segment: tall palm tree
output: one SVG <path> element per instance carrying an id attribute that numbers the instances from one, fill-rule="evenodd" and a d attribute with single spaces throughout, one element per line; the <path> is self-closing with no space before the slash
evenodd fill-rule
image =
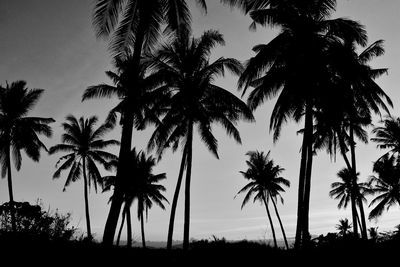
<path id="1" fill-rule="evenodd" d="M 216 122 L 223 126 L 227 133 L 240 143 L 241 141 L 239 133 L 236 127 L 236 123 L 239 119 L 254 120 L 253 116 L 247 105 L 229 91 L 214 84 L 216 78 L 224 75 L 226 69 L 238 76 L 242 70 L 240 62 L 232 58 L 220 58 L 210 63 L 211 50 L 216 46 L 224 44 L 224 39 L 220 33 L 211 30 L 206 32 L 199 38 L 192 38 L 189 31 L 181 33 L 180 37 L 170 44 L 164 45 L 161 50 L 157 52 L 155 63 L 158 71 L 165 73 L 166 81 L 172 93 L 168 106 L 168 110 L 154 132 L 149 142 L 149 149 L 157 147 L 157 152 L 160 156 L 164 150 L 172 145 L 174 152 L 182 141 L 184 147 L 179 175 L 172 203 L 167 246 L 171 249 L 175 211 L 184 170 L 186 167 L 185 196 L 184 249 L 188 249 L 189 243 L 190 199 L 190 186 L 191 178 L 193 137 L 194 127 L 197 126 L 201 139 L 210 151 L 218 158 L 217 141 L 212 132 L 211 125 Z"/>
<path id="2" fill-rule="evenodd" d="M 89 202 L 88 195 L 92 184 L 97 193 L 97 184 L 102 184 L 100 172 L 97 165 L 107 167 L 109 161 L 118 159 L 116 156 L 103 150 L 114 145 L 119 145 L 119 142 L 115 140 L 103 140 L 104 135 L 108 133 L 111 129 L 109 124 L 104 124 L 95 129 L 98 118 L 95 116 L 85 119 L 83 116 L 78 119 L 72 115 L 68 115 L 65 122 L 62 125 L 64 132 L 61 138 L 62 143 L 54 146 L 50 148 L 49 153 L 54 154 L 60 152 L 67 153 L 60 158 L 56 165 L 57 170 L 53 175 L 53 179 L 60 178 L 61 172 L 70 169 L 64 186 L 63 191 L 73 182 L 77 181 L 83 176 L 85 211 L 87 230 L 87 237 L 90 241 L 92 237 L 89 210 Z"/>
<path id="3" fill-rule="evenodd" d="M 371 176 L 370 181 L 372 185 L 372 190 L 374 194 L 380 194 L 371 201 L 370 206 L 376 205 L 371 211 L 369 215 L 369 219 L 376 219 L 381 216 L 384 210 L 388 210 L 392 206 L 397 204 L 400 205 L 400 162 L 398 156 L 386 154 L 374 163 L 373 171 L 379 176 Z"/>
<path id="4" fill-rule="evenodd" d="M 12 230 L 16 232 L 16 225 L 14 207 L 14 202 L 11 167 L 11 154 L 13 158 L 15 168 L 19 171 L 22 164 L 22 160 L 21 149 L 25 152 L 28 157 L 37 162 L 40 160 L 40 152 L 43 148 L 46 152 L 48 150 L 39 138 L 38 134 L 48 137 L 52 137 L 52 131 L 49 124 L 55 121 L 51 118 L 29 117 L 28 115 L 38 102 L 44 90 L 40 89 L 27 89 L 25 81 L 16 81 L 4 86 L 0 86 L 0 160 L 2 167 L 2 177 L 7 176 L 9 197 L 10 201 Z"/>
<path id="5" fill-rule="evenodd" d="M 367 201 L 365 197 L 366 195 L 371 193 L 369 183 L 358 183 L 354 183 L 353 172 L 347 168 L 342 168 L 337 174 L 338 178 L 340 178 L 342 182 L 335 182 L 331 184 L 331 190 L 329 193 L 330 197 L 335 198 L 333 199 L 339 200 L 338 207 L 339 209 L 348 207 L 349 202 L 351 202 L 352 210 L 355 216 L 353 216 L 353 224 L 357 224 L 358 220 L 358 216 L 356 208 L 356 203 L 361 202 L 365 202 Z M 354 198 L 357 202 L 351 201 Z M 352 195 L 354 194 L 356 195 L 353 198 Z M 357 177 L 359 174 L 357 172 Z M 356 188 L 353 187 L 356 186 Z"/>
<path id="6" fill-rule="evenodd" d="M 96 0 L 93 16 L 93 22 L 97 36 L 106 38 L 112 35 L 110 48 L 114 55 L 120 56 L 125 54 L 127 49 L 133 51 L 129 74 L 130 78 L 128 96 L 133 93 L 138 84 L 140 69 L 140 60 L 144 51 L 150 51 L 157 42 L 160 34 L 161 27 L 166 24 L 166 33 L 172 33 L 190 28 L 190 13 L 186 1 L 178 0 L 173 0 L 169 1 L 159 0 L 140 1 L 136 0 Z M 111 204 L 109 213 L 104 230 L 103 240 L 103 244 L 112 245 L 120 211 L 123 201 L 123 195 L 122 188 L 120 184 L 129 172 L 129 155 L 131 147 L 133 122 L 133 115 L 127 106 L 122 112 L 122 121 L 121 146 L 119 154 L 119 161 L 117 171 L 117 182 L 114 189 L 114 197 Z M 196 0 L 204 10 L 206 7 L 205 0 Z"/>
<path id="7" fill-rule="evenodd" d="M 296 247 L 301 246 L 309 237 L 309 207 L 313 150 L 312 146 L 313 142 L 312 133 L 314 118 L 314 112 L 321 99 L 326 98 L 326 91 L 332 87 L 325 86 L 332 78 L 328 62 L 329 56 L 327 52 L 333 44 L 354 41 L 358 44 L 365 45 L 367 40 L 366 33 L 362 25 L 354 21 L 342 18 L 330 19 L 336 5 L 336 0 L 305 1 L 251 0 L 224 0 L 224 2 L 240 8 L 250 15 L 253 20 L 253 29 L 258 24 L 263 26 L 268 25 L 279 28 L 280 32 L 271 42 L 253 47 L 256 55 L 247 62 L 246 68 L 239 81 L 239 87 L 244 88 L 243 94 L 249 86 L 254 87 L 248 98 L 248 102 L 251 108 L 255 109 L 267 99 L 279 95 L 271 116 L 270 129 L 274 131 L 274 141 L 278 139 L 282 126 L 287 120 L 292 118 L 298 122 L 304 117 L 304 130 L 301 155 L 298 196 L 298 210 L 296 234 Z"/>
<path id="8" fill-rule="evenodd" d="M 242 175 L 250 182 L 237 193 L 239 194 L 248 191 L 243 201 L 241 208 L 248 202 L 254 194 L 254 201 L 259 200 L 265 205 L 271 228 L 273 235 L 275 248 L 277 246 L 275 232 L 268 206 L 269 198 L 273 204 L 285 242 L 286 248 L 289 249 L 287 240 L 283 225 L 277 209 L 276 202 L 277 197 L 280 197 L 283 203 L 281 192 L 285 192 L 282 186 L 290 187 L 290 182 L 284 178 L 280 176 L 281 172 L 285 170 L 278 165 L 275 165 L 272 159 L 270 159 L 270 151 L 266 155 L 262 152 L 255 151 L 251 151 L 246 154 L 250 159 L 246 162 L 249 168 L 245 171 L 241 171 Z"/>
<path id="9" fill-rule="evenodd" d="M 336 229 L 339 231 L 339 235 L 343 236 L 341 237 L 346 237 L 350 232 L 351 227 L 352 227 L 347 218 L 343 219 L 341 219 L 339 220 L 339 224 L 336 225 Z"/>

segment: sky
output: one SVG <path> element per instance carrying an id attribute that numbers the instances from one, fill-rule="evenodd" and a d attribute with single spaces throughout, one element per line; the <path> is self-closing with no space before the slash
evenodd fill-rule
<path id="1" fill-rule="evenodd" d="M 0 84 L 20 80 L 26 80 L 28 88 L 43 88 L 46 92 L 30 115 L 55 118 L 53 126 L 54 134 L 51 139 L 42 139 L 48 147 L 59 143 L 62 132 L 60 125 L 68 114 L 87 117 L 97 115 L 101 123 L 116 100 L 93 100 L 81 103 L 82 92 L 89 86 L 105 82 L 110 83 L 104 72 L 112 69 L 111 60 L 106 41 L 96 39 L 91 22 L 93 0 L 0 0 Z M 296 224 L 298 176 L 300 160 L 301 135 L 295 134 L 303 125 L 290 122 L 284 126 L 280 139 L 274 144 L 268 127 L 270 114 L 275 101 L 271 99 L 255 112 L 256 123 L 239 122 L 238 126 L 243 141 L 242 145 L 237 144 L 217 126 L 213 128 L 219 143 L 219 160 L 209 153 L 196 134 L 193 151 L 191 210 L 191 239 L 206 239 L 214 235 L 232 240 L 251 239 L 266 240 L 272 238 L 265 209 L 261 204 L 251 202 L 241 210 L 242 196 L 234 196 L 247 183 L 239 172 L 246 169 L 246 152 L 251 150 L 270 151 L 275 162 L 286 170 L 281 174 L 292 183 L 283 195 L 285 201 L 278 206 L 288 237 L 294 237 Z M 395 117 L 400 115 L 398 107 L 400 94 L 397 89 L 400 77 L 400 40 L 398 32 L 399 24 L 400 0 L 338 0 L 337 10 L 332 17 L 347 17 L 361 22 L 367 28 L 370 43 L 380 39 L 385 39 L 386 55 L 373 61 L 373 67 L 389 67 L 389 74 L 379 79 L 378 83 L 393 100 L 395 108 L 390 111 Z M 14 197 L 16 201 L 42 202 L 44 208 L 72 214 L 72 226 L 85 229 L 85 223 L 82 180 L 70 185 L 65 192 L 62 191 L 67 172 L 56 180 L 51 179 L 60 154 L 50 156 L 43 152 L 40 162 L 36 163 L 24 156 L 20 172 L 13 169 Z M 224 36 L 227 45 L 214 49 L 212 58 L 235 57 L 243 62 L 253 56 L 252 47 L 261 43 L 266 43 L 276 35 L 276 29 L 258 27 L 257 31 L 249 31 L 250 19 L 238 11 L 224 6 L 215 0 L 208 0 L 208 11 L 206 15 L 199 11 L 193 0 L 189 0 L 193 18 L 193 34 L 198 37 L 207 29 L 218 29 Z M 351 218 L 350 210 L 337 210 L 337 201 L 329 197 L 330 183 L 337 181 L 336 174 L 345 164 L 339 155 L 334 163 L 325 151 L 321 151 L 314 159 L 310 206 L 310 232 L 314 235 L 336 231 L 335 226 L 341 218 Z M 109 208 L 108 201 L 112 193 L 90 192 L 90 211 L 92 227 L 96 238 L 101 239 Z M 153 241 L 166 241 L 170 208 L 168 204 L 166 210 L 154 207 L 150 210 L 146 230 L 146 238 Z M 167 180 L 163 183 L 167 189 L 165 195 L 171 202 L 179 169 L 181 150 L 167 152 L 155 169 L 155 173 L 166 172 Z M 365 144 L 357 143 L 357 164 L 361 180 L 365 182 L 372 173 L 372 163 L 385 152 L 377 149 L 374 143 Z M 391 230 L 400 223 L 400 207 L 394 207 L 377 221 L 367 221 L 369 227 L 379 226 L 380 231 Z M 181 190 L 176 217 L 174 240 L 181 240 L 183 235 L 183 190 Z M 154 128 L 150 127 L 142 132 L 134 132 L 133 145 L 144 150 Z M 237 78 L 227 75 L 215 82 L 240 97 L 241 93 L 237 91 Z M 0 179 L 0 203 L 8 201 L 7 180 Z M 134 240 L 140 241 L 140 229 L 138 221 L 133 216 Z M 120 131 L 116 128 L 106 138 L 120 140 Z M 373 124 L 378 125 L 380 118 L 376 117 Z M 277 227 L 279 221 L 274 217 L 274 222 Z M 278 230 L 277 237 L 282 238 Z"/>

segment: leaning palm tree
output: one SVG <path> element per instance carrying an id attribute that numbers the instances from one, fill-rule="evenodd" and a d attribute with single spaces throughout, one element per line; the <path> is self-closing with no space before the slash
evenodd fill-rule
<path id="1" fill-rule="evenodd" d="M 102 184 L 100 172 L 97 165 L 105 167 L 108 166 L 108 162 L 117 158 L 116 156 L 104 150 L 104 149 L 114 145 L 119 145 L 119 142 L 115 140 L 103 140 L 104 135 L 108 133 L 111 129 L 109 124 L 104 124 L 97 128 L 95 127 L 98 120 L 95 115 L 85 120 L 83 116 L 79 120 L 72 115 L 68 115 L 65 122 L 62 125 L 64 132 L 61 138 L 62 143 L 54 146 L 50 148 L 49 153 L 54 154 L 59 152 L 63 152 L 67 154 L 60 158 L 56 165 L 57 170 L 53 175 L 53 179 L 60 178 L 61 172 L 70 169 L 63 189 L 64 192 L 71 182 L 75 182 L 83 176 L 84 188 L 85 211 L 87 230 L 87 237 L 90 241 L 92 237 L 90 222 L 89 207 L 89 201 L 88 196 L 90 187 L 93 185 L 96 192 L 97 190 L 97 185 Z"/>
<path id="2" fill-rule="evenodd" d="M 217 141 L 212 132 L 211 124 L 218 123 L 223 126 L 227 133 L 240 143 L 241 141 L 239 133 L 236 127 L 236 123 L 239 119 L 254 120 L 253 116 L 247 105 L 234 95 L 225 89 L 214 84 L 216 78 L 224 75 L 226 69 L 238 76 L 242 70 L 240 62 L 232 58 L 220 58 L 210 63 L 211 50 L 216 46 L 224 44 L 223 36 L 216 31 L 206 31 L 200 38 L 192 38 L 190 31 L 184 32 L 173 42 L 165 45 L 156 53 L 155 68 L 165 74 L 167 85 L 173 94 L 168 103 L 168 110 L 154 132 L 149 142 L 150 150 L 156 147 L 159 157 L 167 147 L 172 146 L 174 151 L 179 147 L 180 141 L 184 146 L 179 174 L 172 204 L 168 235 L 167 248 L 171 249 L 175 212 L 184 170 L 186 167 L 184 218 L 184 249 L 188 249 L 189 243 L 190 199 L 190 190 L 192 159 L 192 151 L 194 131 L 194 127 L 197 126 L 201 139 L 210 151 L 218 158 Z"/>
<path id="3" fill-rule="evenodd" d="M 294 119 L 297 123 L 304 117 L 304 127 L 299 178 L 298 201 L 298 210 L 296 234 L 296 247 L 300 246 L 309 239 L 309 208 L 311 181 L 312 161 L 314 153 L 312 146 L 313 142 L 312 133 L 314 118 L 314 111 L 320 101 L 326 97 L 326 91 L 331 87 L 325 86 L 332 78 L 327 50 L 334 44 L 354 41 L 359 44 L 366 45 L 367 37 L 364 28 L 357 22 L 345 18 L 329 19 L 336 6 L 336 0 L 305 1 L 257 0 L 224 0 L 222 1 L 238 7 L 250 15 L 253 20 L 252 27 L 269 25 L 280 29 L 279 33 L 270 43 L 258 45 L 253 48 L 256 55 L 247 62 L 245 70 L 239 81 L 239 87 L 244 88 L 243 94 L 248 87 L 254 87 L 248 98 L 248 102 L 251 108 L 255 109 L 267 99 L 279 95 L 271 116 L 270 129 L 274 131 L 274 142 L 279 138 L 282 125 L 290 119 Z"/>
<path id="4" fill-rule="evenodd" d="M 49 124 L 55 121 L 51 118 L 29 117 L 28 114 L 36 105 L 44 90 L 40 89 L 27 89 L 25 81 L 17 81 L 5 86 L 0 86 L 0 159 L 2 170 L 2 177 L 7 176 L 12 228 L 15 233 L 16 225 L 14 207 L 14 202 L 11 167 L 11 153 L 13 158 L 15 168 L 19 171 L 22 164 L 22 159 L 21 150 L 25 151 L 26 155 L 33 160 L 38 162 L 40 158 L 40 151 L 43 149 L 47 151 L 46 147 L 39 138 L 38 135 L 43 135 L 47 137 L 52 137 L 52 131 Z"/>
<path id="5" fill-rule="evenodd" d="M 140 1 L 136 0 L 96 0 L 93 17 L 93 23 L 98 37 L 107 37 L 112 36 L 110 45 L 110 49 L 114 55 L 120 56 L 125 54 L 126 49 L 133 50 L 133 55 L 129 75 L 131 79 L 129 90 L 129 95 L 137 86 L 137 81 L 139 78 L 140 60 L 144 51 L 150 51 L 158 41 L 162 25 L 166 25 L 166 33 L 172 33 L 179 31 L 184 31 L 190 27 L 190 13 L 186 1 L 178 0 L 173 0 L 169 1 L 159 0 Z M 123 116 L 122 121 L 121 146 L 119 154 L 119 161 L 117 171 L 117 182 L 114 189 L 114 197 L 112 201 L 103 236 L 103 243 L 109 245 L 113 243 L 114 236 L 123 200 L 123 195 L 122 188 L 120 184 L 129 172 L 129 156 L 131 145 L 133 122 L 133 118 L 128 107 L 122 111 Z M 196 0 L 202 8 L 206 8 L 205 0 Z"/>
<path id="6" fill-rule="evenodd" d="M 283 203 L 283 199 L 280 193 L 285 191 L 282 186 L 290 187 L 290 182 L 284 178 L 280 176 L 281 172 L 285 170 L 278 165 L 275 165 L 272 159 L 270 159 L 270 151 L 266 155 L 262 152 L 255 151 L 251 151 L 246 154 L 250 157 L 246 163 L 249 168 L 245 171 L 241 171 L 241 174 L 250 182 L 238 192 L 238 194 L 247 192 L 241 207 L 242 209 L 254 194 L 254 201 L 260 200 L 265 205 L 273 236 L 275 248 L 277 245 L 275 232 L 268 206 L 268 200 L 271 200 L 277 216 L 287 249 L 289 248 L 285 232 L 276 204 L 276 200 L 279 196 Z"/>
<path id="7" fill-rule="evenodd" d="M 382 215 L 385 209 L 387 210 L 391 207 L 396 204 L 400 205 L 400 163 L 399 158 L 393 155 L 386 154 L 374 163 L 373 171 L 378 175 L 376 176 L 371 176 L 370 181 L 372 188 L 373 194 L 379 194 L 370 202 L 370 207 L 376 205 L 371 211 L 369 215 L 369 219 L 376 219 Z"/>
<path id="8" fill-rule="evenodd" d="M 339 220 L 339 224 L 336 225 L 336 229 L 339 231 L 339 235 L 343 236 L 341 237 L 346 237 L 350 232 L 351 227 L 352 227 L 347 218 L 343 219 L 341 219 Z"/>
<path id="9" fill-rule="evenodd" d="M 142 244 L 145 249 L 146 245 L 144 227 L 145 219 L 144 214 L 146 214 L 146 221 L 148 217 L 148 211 L 152 207 L 154 203 L 165 211 L 164 201 L 168 203 L 168 201 L 162 193 L 167 189 L 158 183 L 166 178 L 166 173 L 153 174 L 153 169 L 156 164 L 156 159 L 151 156 L 147 157 L 144 152 L 139 152 L 137 159 L 137 164 L 135 173 L 136 179 L 135 184 L 131 191 L 137 192 L 129 197 L 137 200 L 137 212 L 138 218 L 141 223 L 141 228 Z"/>

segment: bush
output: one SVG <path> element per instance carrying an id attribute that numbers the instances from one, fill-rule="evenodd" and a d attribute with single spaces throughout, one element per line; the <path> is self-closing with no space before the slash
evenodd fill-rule
<path id="1" fill-rule="evenodd" d="M 0 205 L 0 235 L 3 237 L 11 235 L 15 236 L 16 235 L 23 237 L 30 237 L 56 241 L 68 241 L 72 239 L 77 229 L 69 226 L 71 220 L 71 216 L 70 212 L 65 215 L 60 214 L 57 210 L 53 213 L 49 211 L 43 211 L 42 206 L 38 204 L 36 205 L 32 205 L 27 202 L 15 202 L 13 203 L 16 222 L 16 233 L 13 234 L 11 220 L 11 206 L 9 202 L 7 202 Z"/>

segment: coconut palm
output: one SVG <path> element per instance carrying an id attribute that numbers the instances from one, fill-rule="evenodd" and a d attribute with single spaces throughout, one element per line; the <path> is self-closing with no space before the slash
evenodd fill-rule
<path id="1" fill-rule="evenodd" d="M 131 94 L 137 87 L 140 74 L 140 60 L 144 51 L 150 51 L 158 41 L 162 25 L 166 25 L 166 33 L 172 33 L 190 28 L 190 13 L 186 1 L 178 0 L 165 1 L 163 0 L 153 0 L 145 1 L 131 0 L 127 1 L 121 0 L 96 0 L 93 16 L 93 22 L 97 36 L 106 38 L 112 35 L 110 49 L 114 55 L 120 56 L 125 54 L 127 49 L 133 51 L 128 75 L 131 80 L 128 94 Z M 119 184 L 129 173 L 129 155 L 131 147 L 133 122 L 133 115 L 126 106 L 127 110 L 122 111 L 122 121 L 121 146 L 119 154 L 119 161 L 117 171 L 117 182 L 114 189 L 114 197 L 111 204 L 109 213 L 104 230 L 103 240 L 103 244 L 112 245 L 120 211 L 123 201 L 123 194 L 121 185 Z M 205 0 L 196 0 L 204 10 L 206 7 Z"/>
<path id="2" fill-rule="evenodd" d="M 355 216 L 353 216 L 353 224 L 358 222 L 358 216 L 356 207 L 356 203 L 360 202 L 364 203 L 367 201 L 365 197 L 366 195 L 372 193 L 370 188 L 369 183 L 357 183 L 357 179 L 355 184 L 353 181 L 353 172 L 347 168 L 343 168 L 337 173 L 337 177 L 340 178 L 341 182 L 335 182 L 331 184 L 331 190 L 329 193 L 330 197 L 335 198 L 333 199 L 339 200 L 338 207 L 339 209 L 348 207 L 349 202 L 351 202 L 352 210 Z M 351 201 L 353 193 L 355 194 L 354 198 L 356 202 Z M 357 172 L 357 177 L 359 174 Z"/>
<path id="3" fill-rule="evenodd" d="M 371 201 L 370 206 L 376 205 L 371 211 L 369 215 L 369 219 L 376 219 L 381 216 L 384 210 L 387 210 L 394 205 L 399 204 L 400 206 L 400 167 L 399 158 L 393 155 L 386 154 L 374 163 L 373 171 L 378 175 L 376 176 L 371 176 L 370 181 L 372 185 L 372 190 L 374 194 L 379 194 Z"/>
<path id="4" fill-rule="evenodd" d="M 251 151 L 246 154 L 250 157 L 246 163 L 249 168 L 245 171 L 241 171 L 241 174 L 250 182 L 239 191 L 238 194 L 247 192 L 241 207 L 242 209 L 254 194 L 254 201 L 260 200 L 265 205 L 273 236 L 275 248 L 277 245 L 275 232 L 268 205 L 269 199 L 273 204 L 273 206 L 281 228 L 287 250 L 289 248 L 285 232 L 283 226 L 276 204 L 276 200 L 279 196 L 283 203 L 283 199 L 280 192 L 285 192 L 282 186 L 290 187 L 290 182 L 284 178 L 280 176 L 281 172 L 285 170 L 278 165 L 275 165 L 272 159 L 270 159 L 270 151 L 266 155 L 262 152 L 255 151 Z"/>
<path id="5" fill-rule="evenodd" d="M 160 156 L 166 148 L 172 146 L 173 150 L 177 149 L 181 140 L 184 146 L 179 176 L 172 203 L 167 247 L 171 249 L 175 211 L 184 170 L 186 167 L 185 193 L 184 248 L 188 249 L 189 243 L 190 201 L 190 186 L 191 178 L 193 137 L 194 127 L 197 126 L 201 139 L 210 151 L 218 158 L 217 141 L 212 132 L 211 125 L 216 122 L 223 126 L 227 133 L 240 143 L 241 139 L 235 124 L 240 119 L 253 121 L 253 115 L 245 103 L 228 91 L 214 84 L 216 77 L 223 76 L 226 69 L 238 76 L 242 70 L 240 62 L 232 58 L 220 58 L 210 63 L 211 50 L 216 46 L 224 44 L 224 39 L 220 33 L 211 30 L 206 32 L 199 38 L 192 38 L 189 32 L 181 32 L 180 37 L 170 44 L 165 44 L 156 55 L 156 68 L 165 74 L 167 85 L 173 93 L 168 105 L 169 109 L 154 132 L 149 142 L 149 149 L 157 148 L 157 152 Z"/>
<path id="6" fill-rule="evenodd" d="M 59 179 L 62 172 L 69 169 L 68 175 L 64 186 L 63 191 L 72 183 L 83 177 L 85 211 L 87 230 L 87 237 L 90 241 L 92 237 L 89 210 L 89 202 L 88 193 L 92 185 L 97 193 L 97 186 L 102 184 L 101 175 L 97 165 L 107 167 L 109 161 L 116 160 L 116 156 L 103 150 L 114 145 L 119 145 L 119 142 L 115 140 L 103 140 L 104 135 L 108 133 L 111 129 L 109 124 L 104 124 L 95 129 L 98 119 L 95 115 L 85 119 L 83 116 L 78 119 L 72 115 L 68 115 L 65 122 L 62 125 L 64 132 L 61 138 L 62 143 L 54 146 L 50 148 L 49 153 L 52 154 L 62 152 L 67 154 L 60 158 L 56 165 L 57 170 L 53 175 L 53 179 Z"/>
<path id="7" fill-rule="evenodd" d="M 165 209 L 163 202 L 168 202 L 161 192 L 165 191 L 165 187 L 157 183 L 166 178 L 166 173 L 153 174 L 153 169 L 156 164 L 156 160 L 151 156 L 147 156 L 143 151 L 137 152 L 135 148 L 131 150 L 131 170 L 132 172 L 130 178 L 126 180 L 126 184 L 124 184 L 124 206 L 120 228 L 117 239 L 117 246 L 119 242 L 123 226 L 125 222 L 125 217 L 127 220 L 128 240 L 127 244 L 129 248 L 132 244 L 132 228 L 130 220 L 130 209 L 134 201 L 137 200 L 138 210 L 138 218 L 141 223 L 142 241 L 144 247 L 145 247 L 144 220 L 144 212 L 147 219 L 148 211 L 152 206 L 154 202 L 163 209 Z M 109 191 L 115 184 L 116 175 L 113 175 L 103 177 L 105 184 L 103 192 Z M 109 164 L 111 168 L 116 169 L 118 163 L 114 161 Z"/>
<path id="8" fill-rule="evenodd" d="M 269 43 L 258 45 L 253 48 L 256 55 L 247 62 L 245 70 L 239 81 L 239 87 L 244 88 L 243 94 L 249 86 L 254 87 L 248 98 L 248 102 L 251 108 L 255 109 L 265 101 L 279 94 L 271 116 L 270 129 L 274 131 L 274 142 L 279 138 L 282 126 L 288 119 L 293 119 L 298 122 L 304 117 L 304 128 L 299 179 L 298 208 L 296 235 L 296 247 L 301 246 L 309 237 L 309 208 L 312 162 L 314 152 L 312 146 L 313 142 L 312 133 L 314 118 L 313 114 L 321 99 L 326 98 L 326 91 L 332 87 L 328 86 L 332 79 L 329 61 L 329 50 L 332 45 L 345 42 L 355 42 L 362 45 L 366 44 L 367 37 L 363 26 L 356 22 L 348 19 L 329 19 L 336 6 L 336 0 L 305 1 L 251 0 L 223 0 L 225 2 L 238 7 L 249 13 L 253 21 L 252 27 L 269 25 L 280 29 L 280 33 Z"/>
<path id="9" fill-rule="evenodd" d="M 339 224 L 336 225 L 336 229 L 339 231 L 339 235 L 343 236 L 341 237 L 346 237 L 350 232 L 351 227 L 352 227 L 347 218 L 343 219 L 341 219 L 339 220 Z"/>
<path id="10" fill-rule="evenodd" d="M 165 211 L 164 201 L 168 203 L 168 200 L 164 197 L 162 193 L 167 189 L 158 183 L 166 178 L 166 173 L 153 174 L 153 169 L 156 164 L 156 160 L 151 156 L 147 157 L 143 151 L 138 154 L 137 161 L 136 171 L 135 175 L 137 180 L 135 187 L 131 189 L 136 191 L 136 193 L 130 197 L 137 200 L 137 208 L 138 218 L 141 222 L 141 226 L 142 244 L 145 249 L 146 246 L 145 239 L 144 222 L 145 218 L 144 214 L 146 214 L 146 221 L 148 217 L 148 211 L 152 207 L 154 203 Z"/>
<path id="11" fill-rule="evenodd" d="M 397 156 L 400 154 L 400 118 L 397 118 L 389 116 L 382 121 L 383 125 L 373 129 L 372 133 L 377 136 L 371 139 L 372 141 L 377 143 L 377 147 L 381 149 L 390 149 L 384 156 L 394 155 Z"/>
<path id="12" fill-rule="evenodd" d="M 44 90 L 40 89 L 27 89 L 25 81 L 16 81 L 0 87 L 0 159 L 2 170 L 2 175 L 3 179 L 7 175 L 9 197 L 11 216 L 12 230 L 16 232 L 16 225 L 14 209 L 14 199 L 12 182 L 11 161 L 11 154 L 13 159 L 14 165 L 17 171 L 21 169 L 22 161 L 21 149 L 30 158 L 36 162 L 40 160 L 40 153 L 43 148 L 46 152 L 48 150 L 39 138 L 39 134 L 48 137 L 52 137 L 52 131 L 49 124 L 55 121 L 51 118 L 29 117 L 28 115 L 38 102 Z"/>

